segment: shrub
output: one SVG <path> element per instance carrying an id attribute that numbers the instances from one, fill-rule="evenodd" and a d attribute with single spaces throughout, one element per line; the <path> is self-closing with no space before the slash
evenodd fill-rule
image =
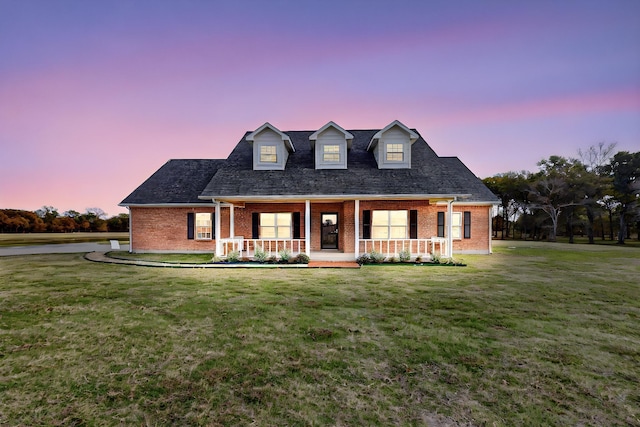
<path id="1" fill-rule="evenodd" d="M 434 253 L 432 253 L 431 256 L 431 262 L 435 264 L 439 264 L 440 262 L 440 256 L 438 254 Z"/>
<path id="2" fill-rule="evenodd" d="M 260 246 L 256 246 L 255 248 L 254 255 L 254 259 L 259 262 L 262 263 L 266 262 L 268 258 L 268 253 L 264 251 L 262 247 Z"/>
<path id="3" fill-rule="evenodd" d="M 388 259 L 388 262 L 391 263 L 396 263 L 398 262 L 398 258 L 394 257 L 392 257 Z"/>
<path id="4" fill-rule="evenodd" d="M 280 250 L 278 253 L 280 260 L 280 262 L 284 263 L 288 263 L 291 257 L 291 253 L 290 250 L 285 248 L 285 249 Z"/>
<path id="5" fill-rule="evenodd" d="M 422 261 L 422 257 L 423 256 L 420 255 L 416 256 L 415 261 L 417 263 L 421 263 Z"/>
<path id="6" fill-rule="evenodd" d="M 403 250 L 399 252 L 399 258 L 400 262 L 406 262 L 410 261 L 411 257 L 411 255 L 410 251 L 406 250 Z"/>
<path id="7" fill-rule="evenodd" d="M 238 251 L 230 251 L 227 255 L 227 259 L 226 257 L 227 262 L 234 263 L 238 262 L 240 259 L 240 252 Z"/>
<path id="8" fill-rule="evenodd" d="M 293 258 L 293 262 L 297 264 L 309 264 L 310 260 L 309 256 L 303 253 L 300 253 L 300 254 Z"/>
<path id="9" fill-rule="evenodd" d="M 371 263 L 371 259 L 368 253 L 363 253 L 356 258 L 356 262 L 360 265 L 368 264 Z"/>
<path id="10" fill-rule="evenodd" d="M 375 250 L 371 250 L 369 254 L 370 258 L 373 263 L 383 263 L 385 259 L 385 257 L 382 253 L 378 252 Z"/>

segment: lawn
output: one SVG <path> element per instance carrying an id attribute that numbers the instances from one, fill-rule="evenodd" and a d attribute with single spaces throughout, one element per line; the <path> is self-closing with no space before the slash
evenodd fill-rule
<path id="1" fill-rule="evenodd" d="M 0 425 L 365 425 L 506 426 L 521 425 L 640 426 L 640 249 L 614 246 L 579 246 L 533 242 L 499 242 L 492 256 L 462 256 L 467 268 L 423 268 L 407 266 L 364 267 L 358 270 L 320 269 L 165 269 L 90 263 L 77 254 L 0 257 Z"/>

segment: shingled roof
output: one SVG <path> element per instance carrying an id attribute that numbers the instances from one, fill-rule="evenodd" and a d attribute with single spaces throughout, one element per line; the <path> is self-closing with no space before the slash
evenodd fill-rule
<path id="1" fill-rule="evenodd" d="M 166 163 L 119 204 L 123 206 L 139 205 L 188 204 L 203 204 L 207 201 L 200 200 L 199 195 L 215 174 L 224 161 L 219 159 L 173 159 Z"/>
<path id="2" fill-rule="evenodd" d="M 290 154 L 284 170 L 253 170 L 253 152 L 251 144 L 244 138 L 252 132 L 245 134 L 226 160 L 170 160 L 121 202 L 122 206 L 138 205 L 187 204 L 204 203 L 212 199 L 223 200 L 227 199 L 273 197 L 294 198 L 300 196 L 365 196 L 396 195 L 405 198 L 412 196 L 424 198 L 440 195 L 457 195 L 461 200 L 477 202 L 498 202 L 497 198 L 457 157 L 438 157 L 421 136 L 411 147 L 411 169 L 379 169 L 373 154 L 367 147 L 372 138 L 380 130 L 347 130 L 354 136 L 351 148 L 347 155 L 347 169 L 315 169 L 314 154 L 309 138 L 315 131 L 285 131 L 296 151 Z"/>
<path id="3" fill-rule="evenodd" d="M 458 158 L 438 157 L 421 136 L 411 147 L 412 169 L 378 169 L 373 153 L 367 150 L 367 145 L 379 130 L 348 130 L 354 137 L 351 150 L 347 153 L 347 169 L 314 169 L 314 155 L 309 138 L 314 131 L 286 131 L 297 151 L 289 155 L 285 170 L 252 170 L 252 147 L 243 137 L 201 194 L 201 198 L 217 198 L 222 199 L 239 197 L 282 196 L 286 197 L 309 196 L 400 195 L 404 196 L 415 195 L 458 195 L 470 201 L 495 202 L 497 198 Z"/>

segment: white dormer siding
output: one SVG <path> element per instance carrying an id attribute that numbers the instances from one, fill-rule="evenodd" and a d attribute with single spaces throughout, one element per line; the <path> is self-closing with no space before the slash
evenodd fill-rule
<path id="1" fill-rule="evenodd" d="M 420 137 L 417 133 L 411 130 L 397 120 L 375 134 L 368 146 L 368 150 L 372 150 L 379 169 L 407 169 L 411 168 L 411 145 Z"/>
<path id="2" fill-rule="evenodd" d="M 268 123 L 265 124 L 244 138 L 253 145 L 253 170 L 284 170 L 290 153 L 295 151 L 290 139 L 287 135 Z"/>
<path id="3" fill-rule="evenodd" d="M 329 122 L 320 129 L 310 136 L 311 146 L 314 151 L 315 169 L 347 169 L 347 154 L 354 136 L 333 122 Z"/>

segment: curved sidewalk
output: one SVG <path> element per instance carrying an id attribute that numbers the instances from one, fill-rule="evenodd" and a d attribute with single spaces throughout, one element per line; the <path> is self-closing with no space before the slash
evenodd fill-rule
<path id="1" fill-rule="evenodd" d="M 86 242 L 84 243 L 72 243 L 52 244 L 34 245 L 16 246 L 0 247 L 0 256 L 32 255 L 43 254 L 68 253 L 84 253 L 96 251 L 99 252 L 106 252 L 110 250 L 110 243 L 104 243 Z M 121 245 L 121 250 L 128 251 L 130 245 Z"/>
<path id="2" fill-rule="evenodd" d="M 85 254 L 84 258 L 90 261 L 95 262 L 132 265 L 150 267 L 177 268 L 361 268 L 356 262 L 338 262 L 312 261 L 308 264 L 249 264 L 243 263 L 235 264 L 231 263 L 211 264 L 170 263 L 138 260 L 134 260 L 110 257 L 107 252 L 96 251 Z"/>

